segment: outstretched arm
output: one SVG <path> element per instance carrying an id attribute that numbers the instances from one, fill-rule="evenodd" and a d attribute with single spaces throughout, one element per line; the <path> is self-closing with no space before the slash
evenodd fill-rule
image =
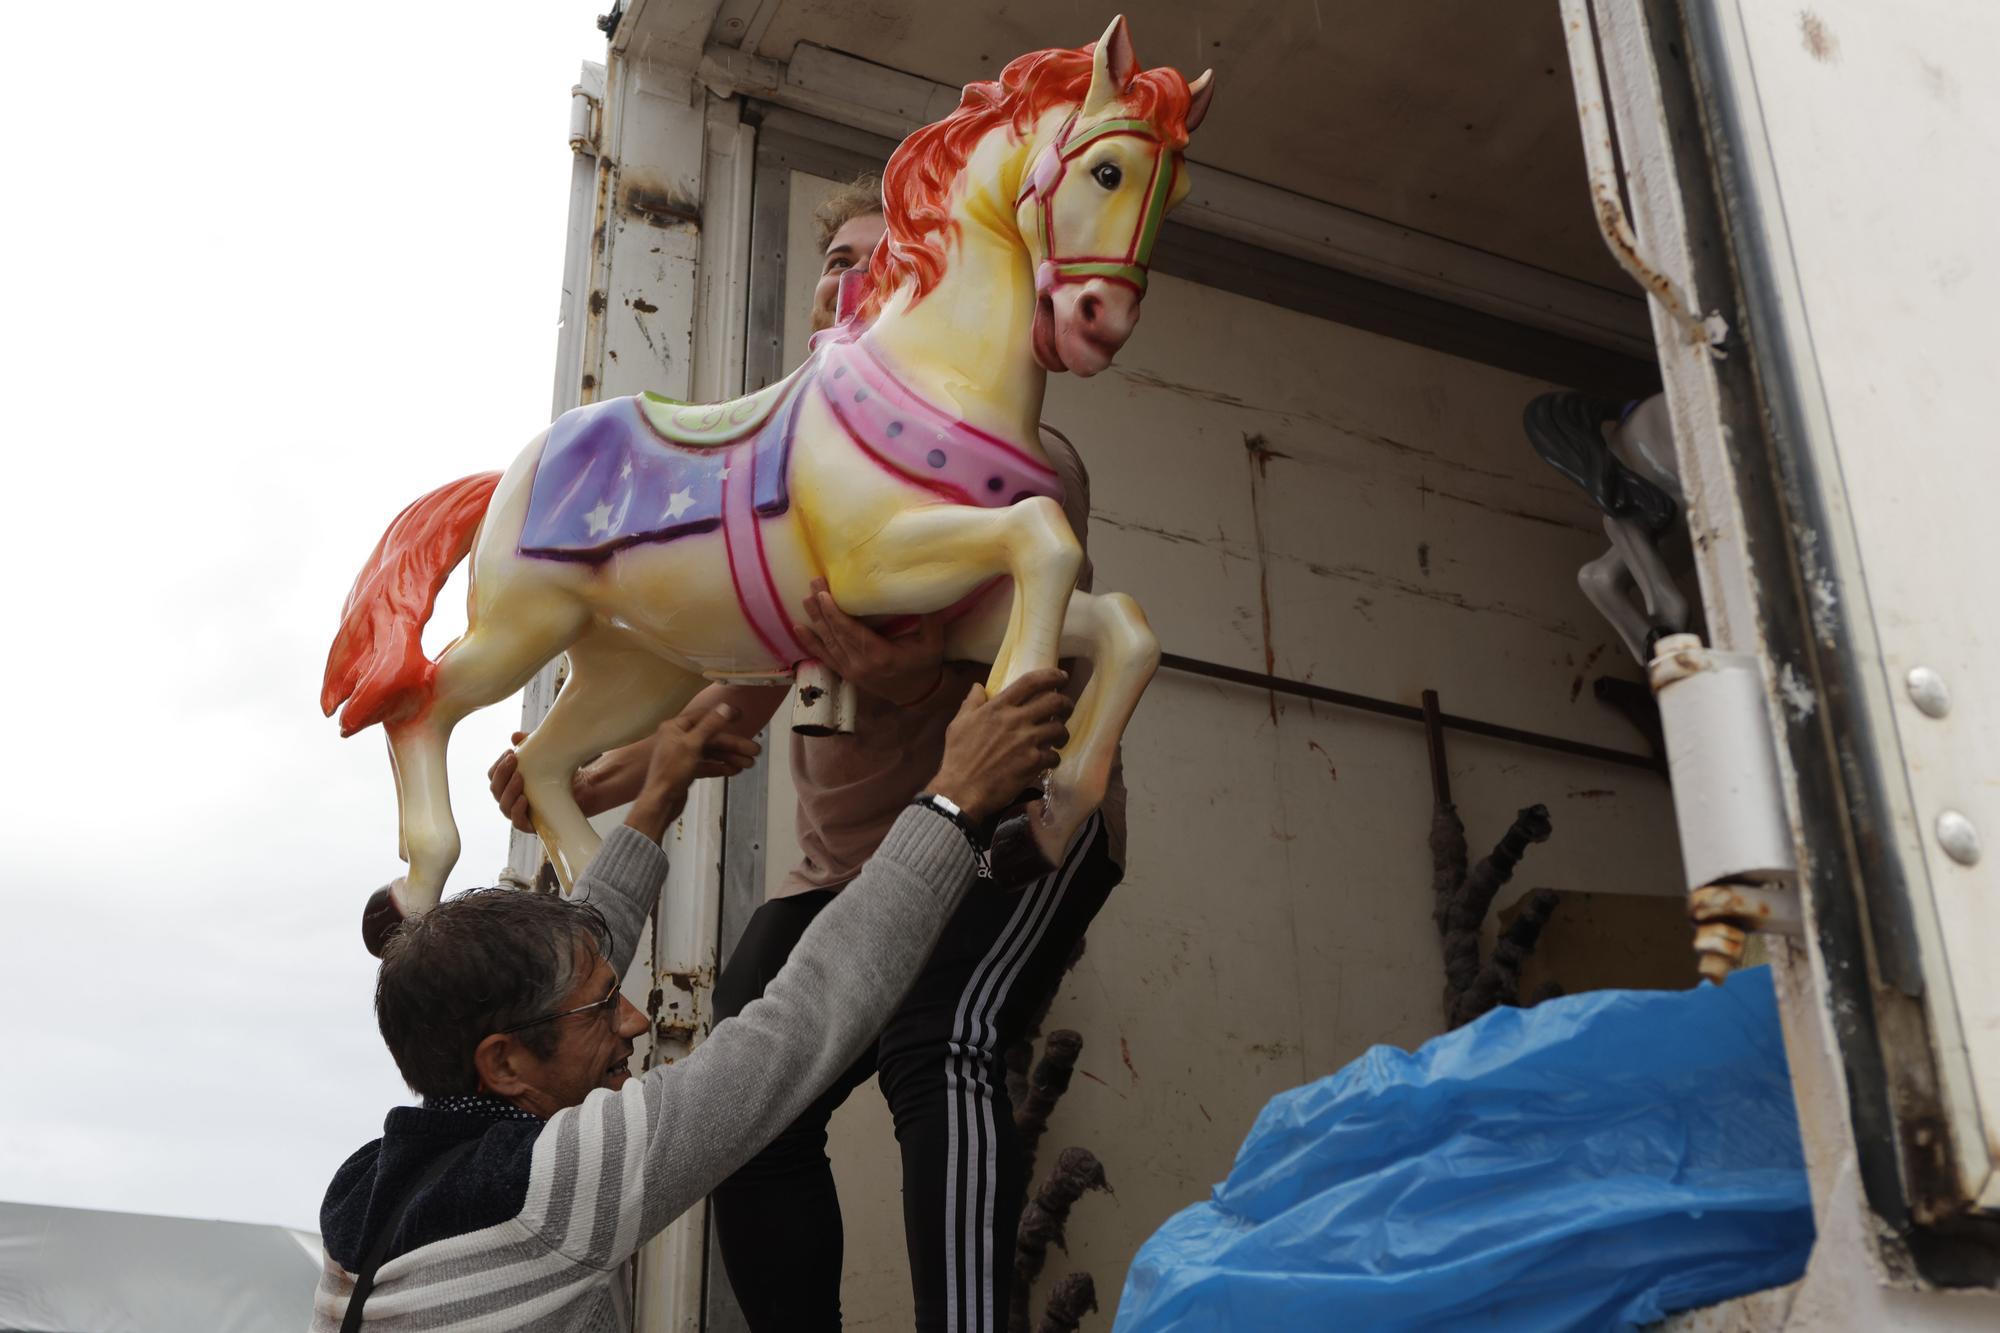
<path id="1" fill-rule="evenodd" d="M 577 771 L 572 784 L 576 800 L 586 815 L 595 815 L 635 800 L 641 790 L 658 735 L 606 752 Z M 703 689 L 682 712 L 700 715 L 725 705 L 735 711 L 722 733 L 748 740 L 756 736 L 788 694 L 787 686 L 750 686 L 714 684 Z M 518 830 L 534 833 L 515 751 L 509 748 L 488 768 L 489 788 L 501 810 Z M 722 766 L 704 763 L 695 776 L 731 776 Z M 516 733 L 513 739 L 516 746 L 525 739 L 525 733 Z"/>
<path id="2" fill-rule="evenodd" d="M 617 1263 L 754 1155 L 819 1095 L 876 1035 L 923 965 L 975 875 L 975 853 L 959 828 L 940 814 L 914 808 L 904 813 L 857 880 L 817 917 L 761 998 L 718 1027 L 691 1055 L 554 1117 L 537 1148 L 535 1177 L 576 1175 L 597 1181 L 598 1216 L 616 1193 L 616 1227 L 538 1210 L 538 1198 L 554 1198 L 531 1185 L 522 1221 L 574 1261 L 603 1268 Z M 1064 740 L 1068 701 L 1060 694 L 1061 672 L 1032 672 L 989 703 L 976 686 L 948 733 L 945 758 L 932 788 L 977 822 L 1002 808 L 1048 764 Z"/>
<path id="3" fill-rule="evenodd" d="M 595 906 L 605 917 L 613 938 L 612 966 L 621 978 L 629 968 L 647 916 L 652 911 L 667 872 L 667 858 L 659 843 L 667 828 L 684 807 L 689 787 L 700 776 L 729 776 L 747 769 L 759 753 L 758 744 L 736 733 L 742 717 L 729 702 L 708 702 L 705 691 L 643 743 L 649 761 L 623 826 L 612 833 L 577 883 L 574 896 Z"/>

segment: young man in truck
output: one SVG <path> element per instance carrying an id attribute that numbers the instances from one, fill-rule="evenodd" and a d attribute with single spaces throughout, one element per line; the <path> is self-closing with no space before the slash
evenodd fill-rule
<path id="1" fill-rule="evenodd" d="M 803 934 L 762 995 L 685 1058 L 632 1077 L 626 1064 L 648 1021 L 618 991 L 668 868 L 660 840 L 704 767 L 741 772 L 757 747 L 731 731 L 730 706 L 700 700 L 658 729 L 624 827 L 612 833 L 570 898 L 509 890 L 474 890 L 407 921 L 389 938 L 377 976 L 377 1022 L 401 1073 L 425 1103 L 391 1110 L 382 1136 L 339 1168 L 320 1212 L 326 1259 L 311 1326 L 319 1333 L 367 1323 L 404 1329 L 629 1329 L 630 1260 L 637 1249 L 771 1140 L 871 1043 L 964 903 L 1003 894 L 977 878 L 973 824 L 1003 807 L 1055 757 L 1070 706 L 1055 669 L 1028 674 L 991 701 L 972 688 L 954 713 L 939 766 L 852 885 Z"/>
<path id="2" fill-rule="evenodd" d="M 875 1075 L 893 1114 L 902 1159 L 904 1215 L 918 1329 L 925 1331 L 1005 1327 L 1018 1219 L 1027 1184 L 1001 1060 L 1054 989 L 1078 941 L 1124 873 L 1125 791 L 1115 768 L 1110 790 L 1055 872 L 1009 895 L 981 895 L 962 906 L 914 987 L 869 1049 L 775 1141 L 714 1192 L 716 1228 L 730 1282 L 754 1333 L 839 1330 L 844 1231 L 825 1135 L 830 1117 L 853 1089 Z M 809 926 L 850 884 L 936 763 L 957 699 L 988 673 L 984 664 L 945 662 L 940 618 L 924 617 L 915 632 L 892 640 L 844 614 L 820 585 L 806 603 L 799 638 L 857 689 L 860 713 L 852 736 L 790 738 L 801 859 L 749 921 L 716 983 L 715 1013 L 726 1021 L 762 993 Z M 822 251 L 811 314 L 814 332 L 833 325 L 840 277 L 868 260 L 885 231 L 878 182 L 866 177 L 832 196 L 816 215 Z M 579 773 L 575 792 L 587 813 L 611 809 L 628 799 L 647 761 L 643 744 L 605 755 Z M 1063 481 L 1065 511 L 1080 542 L 1087 540 L 1088 478 L 1069 441 L 1045 425 L 1041 444 Z M 713 687 L 702 698 L 733 703 L 743 735 L 755 734 L 790 694 L 780 688 Z M 510 754 L 489 775 L 504 810 L 525 829 L 527 812 Z M 1078 587 L 1091 586 L 1087 556 Z"/>

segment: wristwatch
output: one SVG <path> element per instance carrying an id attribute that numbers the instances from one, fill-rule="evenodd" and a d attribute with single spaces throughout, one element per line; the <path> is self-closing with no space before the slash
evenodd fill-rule
<path id="1" fill-rule="evenodd" d="M 961 808 L 947 797 L 924 791 L 915 797 L 912 804 L 936 812 L 949 820 L 963 833 L 976 856 L 983 856 L 987 849 L 986 840 L 981 831 Z"/>

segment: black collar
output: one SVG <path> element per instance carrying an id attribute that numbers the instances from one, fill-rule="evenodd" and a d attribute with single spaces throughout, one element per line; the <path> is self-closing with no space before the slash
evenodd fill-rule
<path id="1" fill-rule="evenodd" d="M 484 1093 L 450 1095 L 437 1098 L 426 1098 L 423 1104 L 424 1110 L 474 1116 L 487 1120 L 522 1120 L 539 1122 L 540 1118 L 499 1097 Z"/>

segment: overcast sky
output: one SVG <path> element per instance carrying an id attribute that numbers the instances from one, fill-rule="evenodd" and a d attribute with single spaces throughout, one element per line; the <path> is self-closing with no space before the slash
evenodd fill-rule
<path id="1" fill-rule="evenodd" d="M 379 730 L 344 742 L 316 706 L 323 657 L 349 583 L 388 520 L 408 501 L 448 479 L 505 465 L 549 416 L 568 174 L 568 94 L 584 59 L 602 60 L 601 0 L 465 4 L 108 3 L 12 8 L 0 27 L 0 98 L 6 125 L 0 237 L 4 510 L 4 841 L 0 857 L 0 1199 L 311 1227 L 330 1172 L 406 1093 L 374 1029 L 358 917 L 366 893 L 398 871 L 392 783 Z M 453 785 L 466 848 L 451 888 L 491 881 L 506 855 L 505 829 L 484 793 L 483 771 L 519 714 L 511 702 L 466 722 L 453 744 Z M 463 584 L 441 598 L 433 645 L 463 629 Z"/>

